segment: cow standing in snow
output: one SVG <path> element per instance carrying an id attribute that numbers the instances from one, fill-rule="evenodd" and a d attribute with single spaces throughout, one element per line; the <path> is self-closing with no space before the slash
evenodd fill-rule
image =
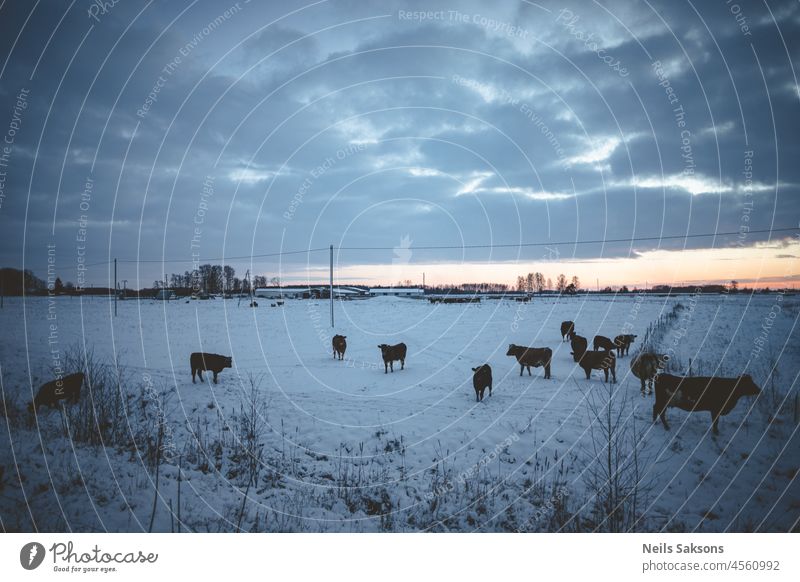
<path id="1" fill-rule="evenodd" d="M 761 391 L 748 374 L 735 378 L 705 377 L 681 377 L 668 374 L 659 374 L 655 381 L 655 403 L 653 407 L 653 423 L 660 417 L 665 429 L 670 430 L 665 415 L 667 407 L 676 407 L 689 412 L 706 411 L 711 412 L 712 426 L 714 434 L 719 434 L 718 425 L 719 418 L 731 412 L 742 396 L 757 396 Z"/>

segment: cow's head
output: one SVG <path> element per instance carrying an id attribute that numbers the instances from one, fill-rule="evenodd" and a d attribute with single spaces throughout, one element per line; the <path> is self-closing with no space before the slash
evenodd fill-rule
<path id="1" fill-rule="evenodd" d="M 385 354 L 386 352 L 390 347 L 388 344 L 381 344 L 377 347 L 381 350 L 382 354 Z"/>
<path id="2" fill-rule="evenodd" d="M 508 356 L 512 356 L 516 354 L 518 350 L 518 346 L 514 344 L 510 344 L 508 350 L 506 354 Z"/>
<path id="3" fill-rule="evenodd" d="M 232 357 L 225 357 L 224 360 L 224 367 L 228 368 L 232 368 Z"/>
<path id="4" fill-rule="evenodd" d="M 760 394 L 761 390 L 755 383 L 750 374 L 745 374 L 740 377 L 737 383 L 737 392 L 743 396 L 756 396 Z"/>
<path id="5" fill-rule="evenodd" d="M 472 371 L 476 373 L 483 371 L 487 369 L 490 369 L 488 364 L 484 364 L 474 368 L 472 368 Z"/>

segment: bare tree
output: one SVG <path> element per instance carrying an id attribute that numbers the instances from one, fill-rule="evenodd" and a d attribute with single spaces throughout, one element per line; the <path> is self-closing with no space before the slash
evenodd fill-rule
<path id="1" fill-rule="evenodd" d="M 567 280 L 565 274 L 559 274 L 556 281 L 556 289 L 559 293 L 563 293 L 566 289 L 567 285 Z"/>
<path id="2" fill-rule="evenodd" d="M 232 291 L 234 285 L 235 273 L 235 269 L 228 265 L 224 265 L 223 269 L 224 287 L 225 291 L 230 292 Z"/>
<path id="3" fill-rule="evenodd" d="M 571 284 L 573 285 L 575 291 L 579 290 L 580 288 L 580 282 L 578 276 L 573 276 L 571 280 Z"/>
<path id="4" fill-rule="evenodd" d="M 589 414 L 590 437 L 592 442 L 591 458 L 583 477 L 592 496 L 590 500 L 595 517 L 595 531 L 620 532 L 632 532 L 644 526 L 641 508 L 648 506 L 645 498 L 650 492 L 651 484 L 643 478 L 648 461 L 642 457 L 643 433 L 638 429 L 630 398 L 624 390 L 619 390 L 609 382 L 603 389 L 591 391 L 586 401 Z"/>
<path id="5" fill-rule="evenodd" d="M 533 282 L 534 289 L 537 293 L 541 293 L 543 291 L 545 282 L 544 279 L 544 275 L 540 272 L 535 272 Z"/>

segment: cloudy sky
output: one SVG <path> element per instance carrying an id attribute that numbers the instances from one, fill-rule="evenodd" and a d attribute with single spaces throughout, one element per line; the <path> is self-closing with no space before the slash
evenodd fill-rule
<path id="1" fill-rule="evenodd" d="M 426 276 L 429 283 L 488 280 L 512 283 L 518 274 L 539 270 L 549 277 L 578 274 L 587 286 L 736 280 L 755 285 L 790 284 L 798 279 L 797 231 L 754 232 L 796 228 L 800 219 L 800 118 L 796 60 L 800 57 L 800 10 L 797 2 L 493 2 L 329 1 L 309 2 L 181 2 L 120 0 L 106 3 L 5 0 L 0 5 L 0 205 L 0 265 L 30 268 L 43 277 L 51 255 L 63 280 L 77 280 L 79 261 L 89 265 L 87 284 L 108 284 L 108 259 L 120 258 L 120 275 L 131 287 L 148 286 L 163 273 L 191 270 L 193 260 L 226 258 L 234 267 L 289 281 L 325 278 L 332 243 L 339 281 L 387 283 Z"/>

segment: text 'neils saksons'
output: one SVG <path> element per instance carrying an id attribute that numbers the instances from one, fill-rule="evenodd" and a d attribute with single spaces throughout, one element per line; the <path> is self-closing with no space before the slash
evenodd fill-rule
<path id="1" fill-rule="evenodd" d="M 682 554 L 695 553 L 716 553 L 720 554 L 724 553 L 724 547 L 721 545 L 718 546 L 714 545 L 676 544 L 675 546 L 665 543 L 657 544 L 643 544 L 643 553 L 675 553 Z"/>

